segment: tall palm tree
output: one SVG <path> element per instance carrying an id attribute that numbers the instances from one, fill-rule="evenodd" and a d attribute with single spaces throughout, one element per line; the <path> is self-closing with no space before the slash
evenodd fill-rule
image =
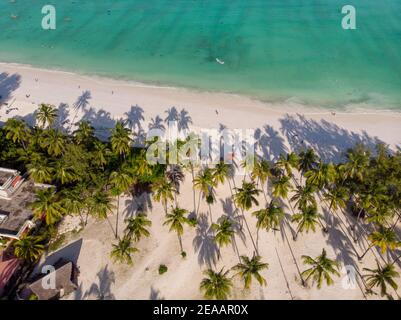
<path id="1" fill-rule="evenodd" d="M 40 127 L 43 129 L 47 126 L 49 128 L 53 125 L 56 120 L 58 116 L 58 113 L 57 108 L 49 104 L 40 104 L 36 114 L 36 119 Z"/>
<path id="2" fill-rule="evenodd" d="M 321 226 L 324 231 L 325 229 L 321 221 L 323 217 L 319 214 L 316 206 L 308 206 L 306 207 L 301 209 L 301 212 L 292 216 L 292 221 L 298 223 L 297 231 L 293 238 L 295 240 L 296 240 L 299 233 L 300 232 L 306 231 L 308 233 L 311 229 L 314 233 L 316 230 L 316 226 L 317 224 Z"/>
<path id="3" fill-rule="evenodd" d="M 298 167 L 301 173 L 304 174 L 308 171 L 312 170 L 313 169 L 318 165 L 319 161 L 318 157 L 314 151 L 313 149 L 309 148 L 307 150 L 300 152 L 299 156 Z"/>
<path id="4" fill-rule="evenodd" d="M 107 219 L 107 220 L 114 235 L 114 230 L 108 218 L 108 214 L 112 212 L 115 207 L 112 203 L 111 195 L 107 192 L 102 190 L 95 190 L 88 198 L 87 202 L 88 206 L 88 213 L 92 216 L 98 219 Z"/>
<path id="5" fill-rule="evenodd" d="M 65 210 L 62 206 L 54 189 L 49 188 L 47 189 L 39 190 L 36 195 L 36 199 L 31 205 L 33 212 L 38 219 L 45 218 L 46 224 L 50 225 L 60 220 L 65 212 Z"/>
<path id="6" fill-rule="evenodd" d="M 110 139 L 112 150 L 113 152 L 123 158 L 130 152 L 131 148 L 131 143 L 132 141 L 130 137 L 130 130 L 124 126 L 123 122 L 122 121 L 118 121 L 115 126 L 111 131 L 111 135 Z"/>
<path id="7" fill-rule="evenodd" d="M 95 136 L 95 130 L 94 128 L 89 121 L 88 121 L 83 120 L 78 123 L 78 127 L 73 133 L 77 144 L 83 144 L 88 145 L 94 140 Z"/>
<path id="8" fill-rule="evenodd" d="M 114 262 L 121 263 L 125 263 L 129 265 L 133 265 L 132 254 L 135 254 L 134 253 L 139 251 L 139 250 L 131 245 L 131 241 L 129 238 L 125 237 L 124 238 L 119 240 L 117 244 L 113 244 L 112 246 L 113 248 L 110 254 L 110 255 Z"/>
<path id="9" fill-rule="evenodd" d="M 180 188 L 180 184 L 184 181 L 184 174 L 182 171 L 181 167 L 178 165 L 171 165 L 168 171 L 166 172 L 166 176 L 168 180 L 172 183 L 176 191 L 175 196 L 178 192 L 179 193 Z"/>
<path id="10" fill-rule="evenodd" d="M 275 230 L 279 229 L 282 222 L 284 218 L 284 211 L 282 207 L 280 207 L 276 201 L 272 200 L 269 204 L 267 208 L 260 209 L 252 213 L 257 219 L 257 223 L 256 225 L 258 229 L 265 229 L 267 232 L 271 229 Z"/>
<path id="11" fill-rule="evenodd" d="M 380 248 L 382 254 L 386 253 L 388 249 L 393 250 L 401 246 L 401 242 L 397 238 L 396 234 L 392 228 L 386 228 L 382 226 L 378 230 L 371 233 L 368 237 L 370 243 L 368 247 L 364 253 L 358 257 L 361 261 L 366 254 L 372 247 L 376 246 Z"/>
<path id="12" fill-rule="evenodd" d="M 344 179 L 349 179 L 347 178 L 356 179 L 362 182 L 364 179 L 363 174 L 365 170 L 369 163 L 369 158 L 370 154 L 368 150 L 364 147 L 358 144 L 354 149 L 349 149 L 346 155 L 347 160 L 344 164 L 340 165 L 340 170 L 342 173 Z"/>
<path id="13" fill-rule="evenodd" d="M 383 296 L 391 297 L 387 291 L 387 284 L 396 291 L 398 289 L 398 285 L 393 278 L 399 278 L 399 273 L 395 269 L 394 264 L 388 264 L 382 267 L 377 263 L 377 268 L 373 269 L 363 268 L 370 273 L 363 276 L 367 281 L 367 288 L 370 292 L 374 287 L 378 287 L 380 290 L 380 294 L 383 298 Z"/>
<path id="14" fill-rule="evenodd" d="M 301 186 L 301 185 L 296 187 L 294 194 L 291 198 L 290 201 L 295 201 L 295 206 L 297 206 L 300 210 L 303 208 L 307 207 L 308 205 L 312 206 L 316 206 L 317 205 L 316 200 L 314 194 L 316 192 L 316 188 L 314 185 L 306 184 L 305 186 Z"/>
<path id="15" fill-rule="evenodd" d="M 78 214 L 80 218 L 82 227 L 85 226 L 85 221 L 82 212 L 84 208 L 85 204 L 83 200 L 83 196 L 78 189 L 67 189 L 63 190 L 62 203 L 62 205 L 65 209 L 67 213 L 72 214 Z"/>
<path id="16" fill-rule="evenodd" d="M 323 196 L 325 200 L 329 203 L 329 210 L 331 211 L 332 209 L 336 211 L 340 208 L 344 209 L 345 207 L 346 209 L 346 202 L 347 198 L 349 198 L 346 188 L 342 187 L 335 186 L 327 189 L 327 192 L 323 193 Z"/>
<path id="17" fill-rule="evenodd" d="M 164 207 L 165 212 L 167 215 L 167 208 L 168 203 L 169 199 L 170 201 L 174 200 L 174 195 L 172 194 L 176 192 L 172 183 L 167 180 L 167 179 L 163 177 L 154 182 L 152 185 L 153 196 L 154 200 L 159 201 L 157 202 L 162 202 Z"/>
<path id="18" fill-rule="evenodd" d="M 223 161 L 219 161 L 221 162 L 217 163 L 212 171 L 212 173 L 214 181 L 216 188 L 219 183 L 224 184 L 227 178 L 228 180 L 230 173 L 230 166 Z"/>
<path id="19" fill-rule="evenodd" d="M 306 283 L 312 277 L 313 282 L 317 282 L 317 288 L 320 289 L 324 280 L 325 280 L 327 285 L 332 285 L 334 282 L 331 276 L 333 275 L 340 276 L 338 271 L 339 265 L 336 261 L 328 258 L 324 248 L 321 255 L 314 259 L 312 257 L 304 255 L 302 257 L 304 265 L 310 265 L 311 267 L 302 272 L 302 276 L 306 276 L 305 281 Z"/>
<path id="20" fill-rule="evenodd" d="M 46 160 L 41 160 L 37 161 L 34 161 L 30 163 L 27 164 L 27 170 L 29 175 L 31 179 L 37 183 L 48 183 L 52 181 L 52 178 L 53 168 L 49 166 Z"/>
<path id="21" fill-rule="evenodd" d="M 54 129 L 49 129 L 43 137 L 42 141 L 41 142 L 41 146 L 46 149 L 47 149 L 48 154 L 55 157 L 60 156 L 64 152 L 66 144 L 66 137 L 60 130 Z"/>
<path id="22" fill-rule="evenodd" d="M 120 195 L 128 190 L 131 185 L 133 182 L 133 178 L 126 167 L 122 166 L 118 171 L 113 171 L 110 175 L 110 182 L 113 187 L 112 190 L 113 195 L 117 197 L 116 219 L 115 234 L 115 238 L 119 237 L 118 236 L 119 211 L 120 201 Z"/>
<path id="23" fill-rule="evenodd" d="M 110 153 L 110 151 L 105 144 L 100 142 L 100 141 L 95 140 L 94 145 L 94 150 L 92 151 L 93 161 L 95 165 L 100 167 L 102 170 L 107 163 L 107 159 Z"/>
<path id="24" fill-rule="evenodd" d="M 17 241 L 13 244 L 14 248 L 14 253 L 16 257 L 24 260 L 30 263 L 38 261 L 41 256 L 45 250 L 43 243 L 43 239 L 39 237 L 31 236 L 25 236 L 25 237 Z"/>
<path id="25" fill-rule="evenodd" d="M 233 288 L 232 280 L 228 276 L 229 271 L 224 271 L 223 267 L 219 272 L 216 272 L 211 269 L 209 269 L 203 273 L 207 276 L 201 281 L 200 289 L 203 293 L 205 298 L 208 299 L 226 300 L 231 294 L 232 286 Z"/>
<path id="26" fill-rule="evenodd" d="M 244 282 L 244 288 L 249 289 L 251 285 L 252 281 L 252 276 L 258 281 L 261 286 L 264 285 L 265 287 L 267 283 L 264 277 L 259 273 L 263 270 L 268 268 L 268 264 L 261 262 L 262 258 L 258 255 L 254 254 L 251 259 L 246 256 L 241 256 L 241 262 L 236 265 L 232 268 L 235 272 L 236 270 L 238 275 L 241 277 Z"/>
<path id="27" fill-rule="evenodd" d="M 62 185 L 70 183 L 74 181 L 78 178 L 74 171 L 74 169 L 71 165 L 67 165 L 64 161 L 60 160 L 53 162 L 52 165 L 53 178 L 57 181 Z"/>
<path id="28" fill-rule="evenodd" d="M 184 229 L 184 224 L 192 225 L 191 224 L 189 220 L 185 215 L 189 212 L 186 210 L 178 207 L 174 207 L 171 212 L 166 215 L 166 220 L 163 225 L 167 225 L 170 227 L 168 231 L 175 231 L 177 234 L 179 241 L 181 252 L 183 252 L 183 249 L 181 236 L 183 235 Z"/>
<path id="29" fill-rule="evenodd" d="M 198 189 L 200 192 L 199 191 L 198 205 L 197 212 L 199 211 L 200 201 L 202 194 L 205 199 L 212 191 L 212 188 L 216 186 L 213 174 L 213 171 L 209 168 L 205 168 L 205 169 L 198 173 L 193 182 L 194 182 L 194 188 Z"/>
<path id="30" fill-rule="evenodd" d="M 29 139 L 31 136 L 30 130 L 24 121 L 12 118 L 9 118 L 6 122 L 4 126 L 4 129 L 6 133 L 6 139 L 12 140 L 15 143 L 21 143 L 21 144 L 25 150 L 26 148 L 26 143 Z"/>
<path id="31" fill-rule="evenodd" d="M 212 228 L 215 232 L 215 234 L 214 241 L 218 244 L 220 248 L 222 247 L 230 244 L 235 233 L 232 222 L 228 217 L 224 216 L 220 219 L 219 219 L 218 223 L 214 223 L 212 224 Z"/>
<path id="32" fill-rule="evenodd" d="M 287 176 L 280 176 L 282 177 L 275 178 L 272 180 L 273 192 L 273 196 L 277 198 L 279 197 L 288 198 L 288 194 L 290 190 L 292 187 L 290 182 L 291 178 Z"/>
<path id="33" fill-rule="evenodd" d="M 262 159 L 258 161 L 257 162 L 256 160 L 251 173 L 251 178 L 253 181 L 257 180 L 257 186 L 260 183 L 263 194 L 264 194 L 265 200 L 267 200 L 266 194 L 264 188 L 268 178 L 272 176 L 271 173 L 271 168 L 270 164 L 267 160 L 263 159 Z"/>
<path id="34" fill-rule="evenodd" d="M 336 178 L 337 174 L 334 165 L 331 163 L 325 164 L 327 163 L 320 162 L 317 168 L 313 169 L 310 170 L 305 173 L 305 177 L 307 178 L 307 182 L 308 184 L 312 184 L 316 186 L 320 189 L 322 189 L 330 185 L 330 183 L 334 182 Z"/>
<path id="35" fill-rule="evenodd" d="M 292 152 L 285 156 L 281 154 L 276 164 L 277 167 L 282 169 L 286 171 L 287 175 L 291 178 L 293 176 L 292 169 L 294 169 L 298 168 L 298 160 L 299 162 L 298 156 L 296 153 Z"/>
<path id="36" fill-rule="evenodd" d="M 126 224 L 127 222 L 126 233 L 127 237 L 130 239 L 134 239 L 134 241 L 139 241 L 142 236 L 149 237 L 150 233 L 147 228 L 151 226 L 152 222 L 148 220 L 145 214 L 139 214 L 135 216 L 135 217 L 127 219 Z"/>
<path id="37" fill-rule="evenodd" d="M 262 191 L 256 188 L 255 183 L 251 182 L 247 182 L 243 181 L 242 187 L 238 188 L 235 188 L 236 193 L 234 195 L 234 201 L 237 206 L 241 209 L 242 215 L 244 220 L 250 237 L 256 252 L 258 252 L 257 247 L 255 243 L 248 225 L 247 220 L 244 214 L 244 210 L 249 210 L 254 205 L 259 205 L 257 198 L 258 194 Z"/>

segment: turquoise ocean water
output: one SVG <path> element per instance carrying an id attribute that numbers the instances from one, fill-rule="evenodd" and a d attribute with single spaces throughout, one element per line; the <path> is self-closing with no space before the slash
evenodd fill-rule
<path id="1" fill-rule="evenodd" d="M 365 103 L 376 109 L 386 109 L 401 110 L 401 0 L 168 0 L 0 0 L 0 61 L 23 63 L 43 67 L 97 74 L 154 83 L 240 93 L 271 101 L 278 101 L 291 98 L 308 104 L 339 109 L 344 108 L 351 103 Z M 57 10 L 57 30 L 47 32 L 41 28 L 41 7 L 46 4 L 54 4 Z M 341 7 L 346 4 L 355 5 L 357 16 L 357 30 L 343 30 L 341 26 Z M 224 64 L 216 63 L 216 58 L 223 60 Z"/>

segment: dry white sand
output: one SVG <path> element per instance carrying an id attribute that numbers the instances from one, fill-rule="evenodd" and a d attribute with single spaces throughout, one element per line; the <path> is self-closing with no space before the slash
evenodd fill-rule
<path id="1" fill-rule="evenodd" d="M 1 85 L 3 100 L 7 99 L 7 104 L 0 108 L 0 122 L 10 117 L 18 116 L 33 124 L 34 118 L 33 113 L 39 103 L 49 103 L 59 106 L 66 128 L 69 121 L 85 118 L 92 121 L 97 129 L 108 129 L 120 117 L 129 117 L 135 129 L 142 128 L 146 130 L 149 124 L 163 123 L 168 114 L 172 115 L 175 107 L 182 122 L 190 123 L 197 128 L 249 128 L 258 129 L 259 138 L 258 151 L 272 160 L 292 147 L 311 146 L 326 160 L 337 160 L 342 151 L 358 142 L 372 146 L 378 141 L 384 141 L 396 149 L 401 142 L 401 113 L 337 113 L 333 115 L 330 111 L 305 109 L 289 102 L 281 105 L 273 105 L 231 94 L 197 92 L 178 88 L 158 87 L 56 71 L 50 71 L 12 64 L 0 64 Z M 114 238 L 108 223 L 92 221 L 79 236 L 83 240 L 79 251 L 73 246 L 63 251 L 67 255 L 79 255 L 77 262 L 81 272 L 79 290 L 68 298 L 167 299 L 192 299 L 201 298 L 198 286 L 209 263 L 214 269 L 230 268 L 239 261 L 235 251 L 231 246 L 221 249 L 221 258 L 218 262 L 209 227 L 207 205 L 202 201 L 200 209 L 200 225 L 194 229 L 187 227 L 183 239 L 183 245 L 187 255 L 186 259 L 181 258 L 177 236 L 162 225 L 164 220 L 164 210 L 160 204 L 153 202 L 146 212 L 153 222 L 150 238 L 143 239 L 136 245 L 141 251 L 134 255 L 134 266 L 115 265 L 110 260 L 109 255 Z M 317 256 L 324 247 L 330 256 L 343 264 L 352 265 L 358 269 L 375 266 L 373 253 L 368 253 L 362 265 L 358 262 L 349 247 L 352 242 L 344 224 L 334 218 L 328 235 L 321 232 L 300 235 L 296 242 L 292 240 L 290 228 L 285 228 L 293 255 L 283 234 L 261 231 L 259 237 L 259 251 L 265 262 L 269 263 L 269 269 L 263 273 L 269 285 L 261 287 L 254 282 L 250 290 L 243 290 L 241 282 L 236 279 L 232 298 L 261 299 L 361 299 L 364 295 L 357 284 L 354 289 L 344 285 L 344 274 L 330 287 L 324 286 L 321 290 L 301 286 L 294 258 L 302 271 L 301 255 Z M 217 220 L 222 214 L 233 214 L 234 208 L 230 200 L 228 184 L 217 189 L 217 202 L 212 207 L 213 221 Z M 191 177 L 187 175 L 179 197 L 180 206 L 192 211 L 194 207 Z M 244 226 L 242 238 L 236 235 L 236 241 L 241 255 L 252 255 L 254 249 Z M 130 197 L 123 197 L 120 212 L 126 217 L 136 213 L 135 205 Z M 253 235 L 256 239 L 255 219 L 248 212 L 247 217 Z M 160 263 L 168 266 L 168 272 L 163 275 L 157 274 Z M 366 240 L 356 245 L 360 254 L 366 246 Z M 260 195 L 260 207 L 265 204 L 264 198 Z M 109 218 L 114 225 L 115 214 Z M 240 184 L 241 177 L 237 177 L 236 184 Z M 123 218 L 119 229 L 124 229 Z M 288 206 L 285 213 L 292 214 Z"/>

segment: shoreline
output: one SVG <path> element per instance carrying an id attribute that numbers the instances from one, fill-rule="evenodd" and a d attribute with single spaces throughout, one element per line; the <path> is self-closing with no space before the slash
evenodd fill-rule
<path id="1" fill-rule="evenodd" d="M 395 149 L 401 144 L 401 112 L 346 112 L 330 110 L 314 109 L 291 102 L 278 104 L 268 103 L 236 94 L 197 91 L 184 88 L 152 86 L 140 83 L 86 75 L 65 71 L 57 71 L 16 64 L 0 63 L 0 71 L 3 75 L 0 84 L 1 95 L 11 106 L 0 108 L 0 121 L 4 122 L 7 118 L 17 116 L 32 121 L 34 111 L 39 103 L 49 103 L 58 107 L 62 106 L 67 114 L 64 120 L 77 122 L 81 117 L 94 122 L 96 126 L 104 128 L 112 126 L 117 118 L 124 117 L 139 117 L 135 123 L 146 128 L 153 121 L 162 122 L 173 108 L 179 117 L 180 112 L 187 116 L 189 128 L 219 128 L 223 126 L 233 129 L 250 128 L 263 130 L 266 126 L 273 128 L 272 135 L 282 135 L 285 148 L 289 151 L 294 145 L 290 135 L 294 128 L 288 127 L 295 125 L 296 133 L 306 141 L 311 140 L 308 145 L 315 148 L 325 144 L 333 148 L 330 153 L 339 152 L 355 143 L 368 141 L 369 145 L 376 141 L 383 141 Z M 79 111 L 74 107 L 79 100 Z"/>
<path id="2" fill-rule="evenodd" d="M 48 68 L 21 63 L 9 62 L 0 61 L 0 73 L 2 68 L 12 67 L 18 70 L 24 69 L 33 72 L 38 71 L 47 73 L 62 74 L 69 76 L 75 76 L 85 80 L 103 82 L 108 81 L 119 85 L 140 88 L 167 90 L 187 91 L 197 94 L 206 94 L 230 96 L 257 102 L 257 103 L 264 104 L 266 108 L 273 112 L 292 106 L 285 112 L 290 113 L 301 113 L 305 115 L 325 115 L 335 113 L 341 115 L 369 115 L 386 114 L 401 115 L 401 104 L 399 111 L 392 109 L 386 109 L 374 110 L 373 106 L 363 103 L 357 104 L 349 103 L 343 106 L 344 109 L 337 110 L 336 107 L 330 108 L 325 106 L 309 105 L 303 102 L 296 102 L 296 98 L 291 98 L 280 101 L 266 101 L 257 97 L 245 94 L 226 91 L 214 91 L 192 87 L 183 87 L 171 85 L 166 85 L 148 82 L 150 83 L 124 78 L 119 78 L 112 75 L 105 75 L 93 73 L 80 72 L 77 70 L 67 70 L 55 68 Z M 364 105 L 367 107 L 360 107 Z"/>

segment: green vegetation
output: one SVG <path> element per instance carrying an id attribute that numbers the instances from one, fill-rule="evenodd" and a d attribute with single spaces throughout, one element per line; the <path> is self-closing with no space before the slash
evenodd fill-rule
<path id="1" fill-rule="evenodd" d="M 41 105 L 37 113 L 37 125 L 31 128 L 21 119 L 9 119 L 0 130 L 0 165 L 27 172 L 31 180 L 40 183 L 48 183 L 55 187 L 38 191 L 36 201 L 30 205 L 36 218 L 42 221 L 42 226 L 22 239 L 12 243 L 15 255 L 31 263 L 35 263 L 46 249 L 54 249 L 63 239 L 57 236 L 57 224 L 68 214 L 78 216 L 84 229 L 90 217 L 107 221 L 112 213 L 117 217 L 115 226 L 109 224 L 116 241 L 111 248 L 111 258 L 117 263 L 133 264 L 133 255 L 138 251 L 133 244 L 151 236 L 152 220 L 141 212 L 125 221 L 127 228 L 118 231 L 119 205 L 121 195 L 127 192 L 133 193 L 136 187 L 153 191 L 153 199 L 163 205 L 165 218 L 164 225 L 177 234 L 182 258 L 187 256 L 183 249 L 182 236 L 187 227 L 197 227 L 200 202 L 204 201 L 209 207 L 210 224 L 214 241 L 219 246 L 219 252 L 232 244 L 238 250 L 234 241 L 238 231 L 231 217 L 223 216 L 213 222 L 212 204 L 217 200 L 215 195 L 222 184 L 229 183 L 235 209 L 239 209 L 254 250 L 252 259 L 238 253 L 239 263 L 231 269 L 243 280 L 245 288 L 249 288 L 254 277 L 260 285 L 266 285 L 266 281 L 262 274 L 268 266 L 258 252 L 259 233 L 270 231 L 283 232 L 283 237 L 291 250 L 291 243 L 285 232 L 292 231 L 294 241 L 304 233 L 323 231 L 330 232 L 332 217 L 340 218 L 342 224 L 344 220 L 352 227 L 343 229 L 344 236 L 352 245 L 362 237 L 367 241 L 366 251 L 362 252 L 353 247 L 356 256 L 362 261 L 369 252 L 379 254 L 386 265 L 377 258 L 377 269 L 365 269 L 367 281 L 362 283 L 367 291 L 372 294 L 377 287 L 383 296 L 391 297 L 387 290 L 397 290 L 398 286 L 394 281 L 398 275 L 389 259 L 394 256 L 401 243 L 397 236 L 396 227 L 401 218 L 401 152 L 391 152 L 387 146 L 378 143 L 375 154 L 362 144 L 346 151 L 344 161 L 340 163 L 324 163 L 311 148 L 279 156 L 277 163 L 253 157 L 254 166 L 250 166 L 250 159 L 240 165 L 251 170 L 239 186 L 233 187 L 232 165 L 220 163 L 213 167 L 199 167 L 192 163 L 183 161 L 173 165 L 151 164 L 146 161 L 146 150 L 132 147 L 134 136 L 121 119 L 110 131 L 110 137 L 106 142 L 95 137 L 95 130 L 88 121 L 80 121 L 72 134 L 56 127 L 57 109 L 49 105 Z M 330 286 L 338 274 L 338 263 L 328 258 L 325 250 L 317 257 L 291 255 L 299 271 L 298 263 L 301 259 L 309 268 L 299 274 L 303 283 L 312 280 L 320 289 L 324 282 Z M 227 271 L 216 272 L 208 269 L 200 287 L 206 298 L 225 299 L 231 295 L 232 283 Z M 177 196 L 184 178 L 184 169 L 192 174 L 194 204 L 193 217 L 186 208 L 181 208 Z M 248 220 L 252 215 L 256 218 L 257 238 L 255 243 Z M 186 140 L 192 146 L 199 145 L 199 140 L 193 135 Z M 184 142 L 179 140 L 172 148 L 182 146 Z M 184 156 L 191 156 L 190 147 Z M 259 196 L 262 192 L 265 200 L 261 201 Z"/>
<path id="2" fill-rule="evenodd" d="M 158 273 L 159 271 L 159 275 L 161 275 L 167 272 L 168 271 L 168 267 L 166 265 L 162 264 L 159 266 Z"/>

